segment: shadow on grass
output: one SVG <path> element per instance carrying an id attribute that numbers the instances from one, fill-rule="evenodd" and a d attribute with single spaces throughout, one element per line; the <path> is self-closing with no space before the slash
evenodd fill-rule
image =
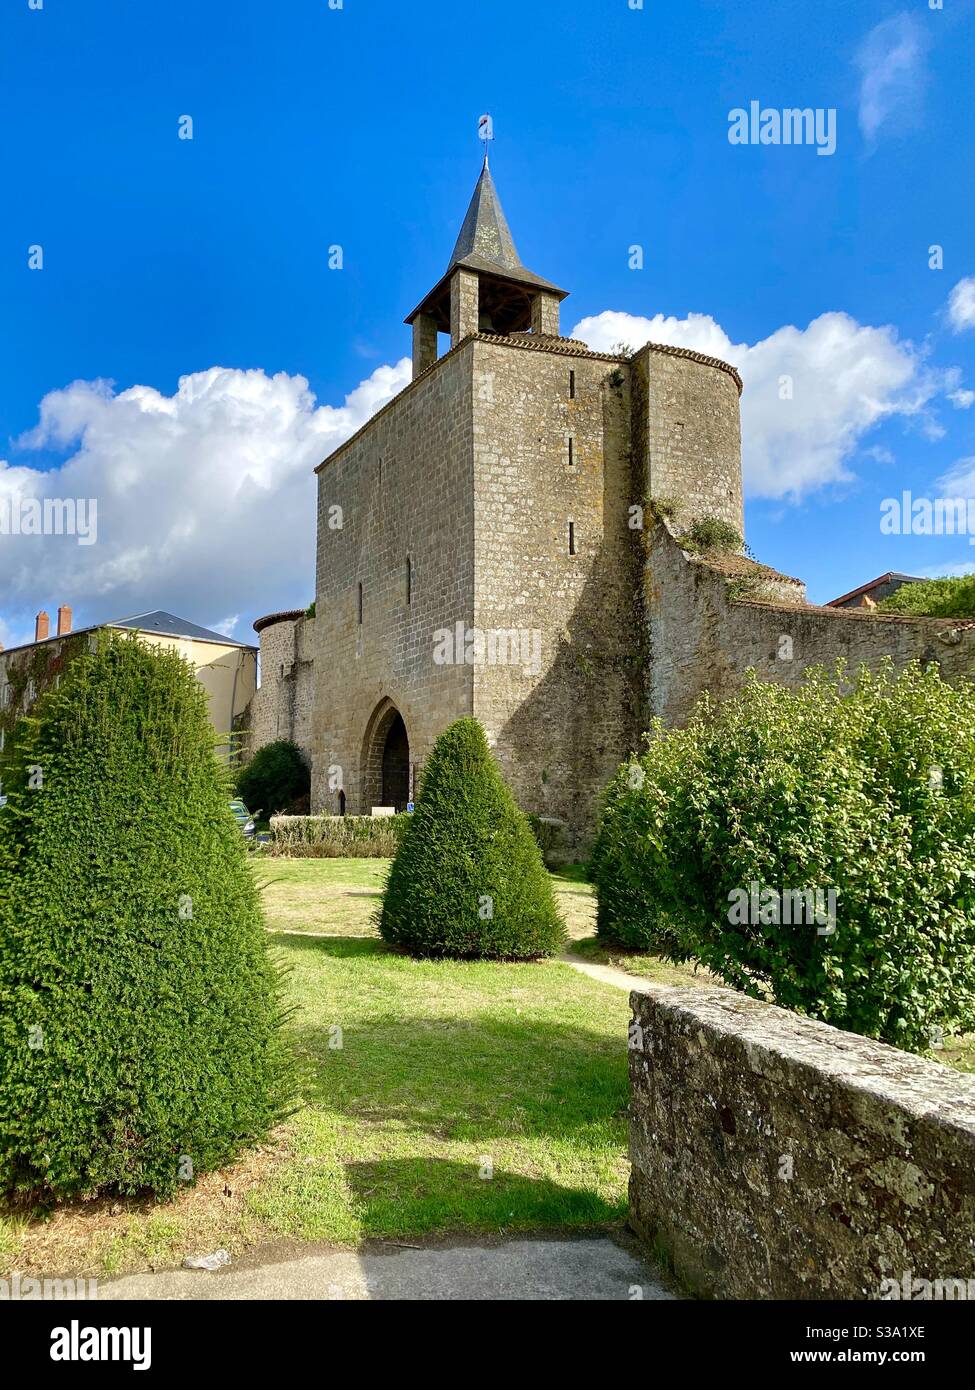
<path id="1" fill-rule="evenodd" d="M 564 1186 L 548 1179 L 532 1178 L 488 1166 L 489 1154 L 483 1162 L 469 1164 L 437 1158 L 422 1158 L 350 1163 L 344 1169 L 352 1201 L 365 1238 L 411 1233 L 449 1232 L 461 1229 L 499 1232 L 504 1230 L 570 1226 L 589 1227 L 619 1222 L 626 1214 L 625 1198 L 612 1202 L 585 1188 Z"/>
<path id="2" fill-rule="evenodd" d="M 333 980 L 319 998 L 306 972 L 306 997 L 289 1031 L 301 1064 L 304 1101 L 324 1111 L 444 1140 L 480 1143 L 492 1138 L 556 1137 L 571 1147 L 589 1150 L 618 1142 L 628 1097 L 625 1003 L 621 999 L 618 1022 L 602 994 L 573 989 L 562 998 L 552 991 L 557 981 L 540 966 L 416 962 L 372 939 L 293 938 L 287 943 L 293 953 L 327 957 L 348 974 Z"/>
<path id="3" fill-rule="evenodd" d="M 403 953 L 376 937 L 332 936 L 320 936 L 309 933 L 293 932 L 280 932 L 276 934 L 281 937 L 289 952 L 308 952 L 312 954 L 325 955 L 340 959 L 349 959 L 359 957 L 378 957 L 403 958 Z M 270 937 L 273 945 L 275 934 L 272 930 Z"/>

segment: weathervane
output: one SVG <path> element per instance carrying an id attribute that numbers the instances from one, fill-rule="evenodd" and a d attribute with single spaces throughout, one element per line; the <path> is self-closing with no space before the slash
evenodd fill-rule
<path id="1" fill-rule="evenodd" d="M 484 144 L 484 165 L 488 166 L 488 143 L 494 139 L 493 124 L 492 117 L 488 114 L 484 114 L 479 117 L 478 124 L 478 137 Z"/>

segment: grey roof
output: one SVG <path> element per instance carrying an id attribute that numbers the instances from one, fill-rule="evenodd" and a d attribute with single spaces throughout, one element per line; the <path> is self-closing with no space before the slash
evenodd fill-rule
<path id="1" fill-rule="evenodd" d="M 897 589 L 905 584 L 925 582 L 919 577 L 897 572 L 887 572 L 829 602 L 824 606 L 833 607 L 843 604 L 848 600 L 869 592 L 886 583 L 896 583 Z"/>
<path id="2" fill-rule="evenodd" d="M 125 628 L 143 632 L 154 632 L 164 635 L 205 641 L 239 647 L 248 645 L 234 639 L 185 620 L 163 610 L 156 610 L 103 624 L 105 626 L 115 628 Z"/>
<path id="3" fill-rule="evenodd" d="M 447 273 L 460 266 L 487 273 L 500 274 L 507 278 L 564 293 L 548 281 L 530 271 L 522 264 L 496 190 L 486 154 L 483 167 L 450 259 Z"/>
<path id="4" fill-rule="evenodd" d="M 35 646 L 52 644 L 89 633 L 94 633 L 106 628 L 123 628 L 135 631 L 155 632 L 161 635 L 208 641 L 212 643 L 257 650 L 248 643 L 241 642 L 184 620 L 162 610 L 155 611 L 118 620 L 92 624 L 77 628 L 66 634 L 52 634 L 38 642 L 26 642 L 10 648 L 0 648 L 0 657 Z"/>
<path id="5" fill-rule="evenodd" d="M 509 270 L 523 268 L 493 182 L 486 156 L 483 166 L 449 263 L 451 268 L 468 256 L 475 255 Z"/>
<path id="6" fill-rule="evenodd" d="M 411 323 L 418 313 L 438 310 L 449 320 L 449 283 L 455 268 L 464 268 L 500 281 L 505 281 L 537 290 L 545 290 L 563 300 L 569 293 L 531 271 L 522 264 L 500 202 L 485 154 L 484 163 L 446 272 L 421 302 L 406 318 L 405 322 Z"/>

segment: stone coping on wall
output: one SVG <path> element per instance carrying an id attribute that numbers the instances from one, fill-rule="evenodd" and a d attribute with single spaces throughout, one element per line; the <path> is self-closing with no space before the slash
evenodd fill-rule
<path id="1" fill-rule="evenodd" d="M 743 380 L 735 367 L 721 359 L 686 348 L 671 345 L 648 342 L 632 353 L 630 358 L 638 356 L 644 352 L 649 352 L 680 357 L 723 371 L 735 381 L 740 396 L 743 390 Z"/>
<path id="2" fill-rule="evenodd" d="M 725 989 L 654 986 L 630 995 L 631 1162 L 630 1215 L 633 1227 L 693 1291 L 705 1297 L 874 1299 L 893 1296 L 885 1280 L 971 1280 L 969 1297 L 975 1297 L 975 1080 L 937 1063 Z"/>
<path id="3" fill-rule="evenodd" d="M 318 473 L 362 435 L 381 417 L 450 358 L 475 341 L 518 350 L 541 351 L 561 355 L 609 362 L 628 363 L 645 351 L 680 357 L 724 371 L 734 379 L 740 396 L 743 389 L 742 379 L 735 368 L 722 360 L 689 349 L 662 344 L 647 343 L 627 355 L 600 352 L 590 349 L 582 340 L 559 336 L 524 333 L 505 335 L 478 332 L 468 334 L 415 377 L 394 397 L 372 415 L 368 421 L 316 466 L 314 471 Z"/>
<path id="4" fill-rule="evenodd" d="M 761 578 L 803 587 L 803 581 L 793 576 L 787 575 L 749 557 L 729 552 L 700 552 L 684 550 L 693 563 L 697 563 L 727 578 L 748 577 Z"/>
<path id="5" fill-rule="evenodd" d="M 945 1121 L 961 1128 L 975 1143 L 975 1076 L 968 1076 L 930 1059 L 900 1049 L 719 986 L 658 986 L 648 990 L 633 990 L 630 995 L 630 1006 L 636 1015 L 645 996 L 657 1007 L 665 1007 L 688 1028 L 708 1027 L 733 1034 L 747 1054 L 749 1065 L 773 1079 L 778 1073 L 776 1058 L 791 1060 L 818 1075 L 835 1077 L 852 1087 L 896 1103 L 916 1116 L 924 1116 L 943 1105 Z"/>
<path id="6" fill-rule="evenodd" d="M 802 604 L 798 611 L 856 622 L 906 624 L 924 623 L 946 631 L 962 631 L 975 628 L 975 620 L 927 616 L 920 614 L 905 614 L 886 612 L 875 609 L 845 608 L 807 604 Z M 796 606 L 768 599 L 760 599 L 744 596 L 734 599 L 737 604 L 755 608 L 796 613 Z"/>
<path id="7" fill-rule="evenodd" d="M 306 618 L 308 612 L 303 609 L 282 611 L 266 615 L 255 620 L 252 628 L 259 633 L 268 627 L 286 621 L 295 621 Z"/>

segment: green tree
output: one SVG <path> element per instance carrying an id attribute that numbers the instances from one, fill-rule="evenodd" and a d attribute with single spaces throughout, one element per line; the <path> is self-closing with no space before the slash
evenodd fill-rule
<path id="1" fill-rule="evenodd" d="M 267 817 L 285 810 L 310 791 L 310 772 L 298 748 L 292 741 L 282 739 L 273 741 L 261 747 L 247 765 L 238 773 L 236 783 L 237 794 L 253 812 L 261 811 Z"/>
<path id="2" fill-rule="evenodd" d="M 605 798 L 593 861 L 600 933 L 680 960 L 697 959 L 733 987 L 856 1032 L 920 1050 L 940 1034 L 975 1027 L 975 704 L 970 686 L 950 687 L 935 669 L 910 665 L 895 677 L 889 662 L 875 675 L 862 668 L 851 685 L 843 671 L 814 670 L 796 690 L 750 677 L 742 692 L 714 709 L 705 701 L 688 727 L 668 732 L 656 725 L 643 755 L 621 770 Z"/>
<path id="3" fill-rule="evenodd" d="M 564 943 L 564 929 L 540 852 L 525 815 L 518 809 L 490 753 L 482 727 L 474 718 L 463 718 L 438 738 L 427 763 L 417 804 L 391 869 L 378 923 L 383 938 L 422 956 L 530 959 L 552 954 Z"/>
<path id="4" fill-rule="evenodd" d="M 200 1173 L 221 1165 L 267 1131 L 287 1103 L 290 1082 L 281 1040 L 280 979 L 269 958 L 259 898 L 228 799 L 227 778 L 216 762 L 204 693 L 189 666 L 173 653 L 115 635 L 70 662 L 58 688 L 43 694 L 31 719 L 20 722 L 4 759 L 3 780 L 9 803 L 0 811 L 0 1189 L 70 1197 L 102 1192 L 170 1194 Z"/>
<path id="5" fill-rule="evenodd" d="M 918 616 L 967 619 L 975 618 L 975 574 L 960 576 L 950 576 L 903 585 L 877 605 L 880 611 Z"/>

